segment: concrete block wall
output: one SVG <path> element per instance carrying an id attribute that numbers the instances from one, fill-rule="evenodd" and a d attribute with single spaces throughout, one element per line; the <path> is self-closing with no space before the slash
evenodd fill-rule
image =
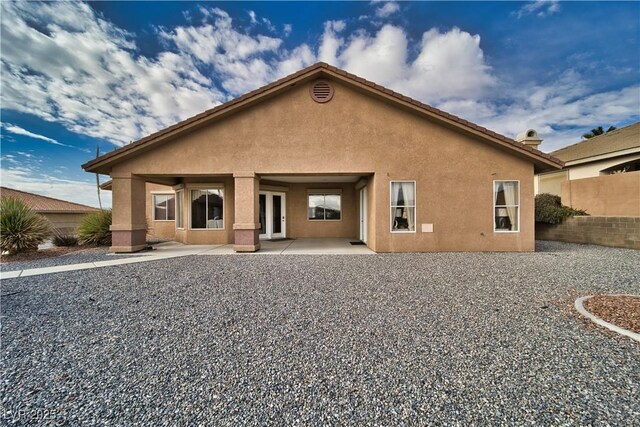
<path id="1" fill-rule="evenodd" d="M 536 240 L 550 240 L 575 243 L 594 244 L 615 247 L 635 249 L 640 249 L 640 217 L 616 217 L 594 216 L 578 216 L 569 218 L 562 223 L 555 225 L 536 223 Z"/>

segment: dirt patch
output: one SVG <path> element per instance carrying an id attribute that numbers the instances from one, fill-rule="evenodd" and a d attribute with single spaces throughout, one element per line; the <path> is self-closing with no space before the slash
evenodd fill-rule
<path id="1" fill-rule="evenodd" d="M 612 324 L 636 333 L 640 333 L 640 296 L 622 296 L 600 295 L 597 295 L 584 301 L 584 305 L 587 310 L 594 315 Z"/>
<path id="2" fill-rule="evenodd" d="M 0 255 L 0 264 L 8 264 L 18 262 L 25 262 L 55 257 L 93 248 L 88 246 L 76 246 L 72 247 L 55 247 L 11 255 Z"/>

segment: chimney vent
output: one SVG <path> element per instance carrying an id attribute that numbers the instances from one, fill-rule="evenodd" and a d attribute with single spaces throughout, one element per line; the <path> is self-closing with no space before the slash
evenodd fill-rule
<path id="1" fill-rule="evenodd" d="M 537 132 L 533 129 L 529 129 L 525 131 L 520 133 L 516 137 L 516 141 L 535 149 L 537 149 L 543 140 L 538 136 Z"/>

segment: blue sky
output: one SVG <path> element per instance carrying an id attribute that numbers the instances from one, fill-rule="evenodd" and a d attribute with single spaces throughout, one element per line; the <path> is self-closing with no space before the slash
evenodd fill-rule
<path id="1" fill-rule="evenodd" d="M 598 125 L 620 127 L 640 120 L 640 2 L 170 2 L 16 3 L 2 1 L 1 42 L 1 185 L 96 206 L 95 177 L 82 171 L 79 165 L 94 157 L 98 145 L 102 154 L 321 60 L 511 137 L 526 128 L 535 127 L 544 140 L 541 150 L 550 151 L 580 140 L 580 135 Z M 103 202 L 110 205 L 110 193 L 105 192 Z"/>

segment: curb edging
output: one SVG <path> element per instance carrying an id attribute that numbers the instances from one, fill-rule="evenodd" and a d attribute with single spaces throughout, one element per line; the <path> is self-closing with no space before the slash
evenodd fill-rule
<path id="1" fill-rule="evenodd" d="M 589 295 L 576 299 L 574 305 L 576 309 L 579 313 L 593 322 L 612 331 L 622 335 L 630 338 L 640 343 L 640 334 L 633 332 L 610 323 L 592 314 L 584 308 L 583 302 L 593 297 L 595 295 Z M 612 294 L 606 296 L 632 296 L 637 297 L 637 295 L 619 294 Z"/>

